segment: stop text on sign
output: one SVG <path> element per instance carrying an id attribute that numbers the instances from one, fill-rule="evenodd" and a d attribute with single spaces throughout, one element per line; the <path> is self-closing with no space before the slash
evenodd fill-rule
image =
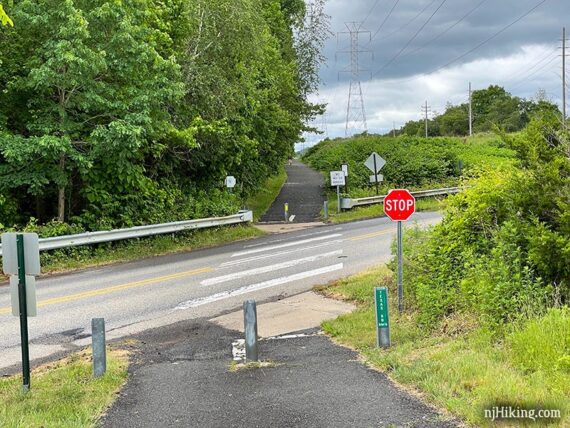
<path id="1" fill-rule="evenodd" d="M 390 201 L 386 201 L 385 204 L 385 210 L 390 211 L 400 211 L 413 210 L 415 204 L 413 200 L 392 200 Z"/>
<path id="2" fill-rule="evenodd" d="M 415 211 L 415 198 L 407 189 L 396 189 L 391 191 L 390 191 L 384 200 L 384 211 L 387 216 L 394 221 L 403 221 L 408 220 Z"/>

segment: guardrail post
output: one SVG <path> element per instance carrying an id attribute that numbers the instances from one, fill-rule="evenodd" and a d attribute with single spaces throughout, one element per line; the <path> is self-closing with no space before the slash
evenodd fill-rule
<path id="1" fill-rule="evenodd" d="M 256 301 L 251 299 L 243 302 L 244 320 L 245 343 L 246 353 L 246 361 L 258 361 L 257 329 L 257 322 Z"/>
<path id="2" fill-rule="evenodd" d="M 93 374 L 96 378 L 105 374 L 106 370 L 106 350 L 105 327 L 105 323 L 104 318 L 92 318 L 92 336 L 93 368 Z"/>

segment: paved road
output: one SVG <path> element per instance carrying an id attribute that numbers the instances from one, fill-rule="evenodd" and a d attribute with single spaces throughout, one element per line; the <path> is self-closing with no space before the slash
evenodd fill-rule
<path id="1" fill-rule="evenodd" d="M 29 319 L 31 360 L 42 358 L 90 343 L 90 318 L 105 317 L 109 339 L 120 337 L 183 320 L 214 316 L 239 307 L 245 298 L 254 298 L 261 302 L 281 296 L 294 295 L 335 279 L 356 273 L 390 259 L 390 245 L 396 230 L 395 225 L 385 218 L 339 225 L 329 225 L 281 235 L 273 235 L 211 249 L 147 259 L 131 263 L 81 271 L 73 274 L 38 279 L 38 317 Z M 0 374 L 16 372 L 20 359 L 19 318 L 11 316 L 9 288 L 0 285 Z M 418 213 L 414 217 L 419 224 L 433 224 L 440 220 L 439 213 Z"/>
<path id="2" fill-rule="evenodd" d="M 232 358 L 230 343 L 242 335 L 205 322 L 186 321 L 167 328 L 162 328 L 139 335 L 140 351 L 137 355 L 135 365 L 130 368 L 130 380 L 117 401 L 99 425 L 104 428 L 173 427 L 307 427 L 315 428 L 376 427 L 451 427 L 457 425 L 445 421 L 435 411 L 393 385 L 384 374 L 368 369 L 360 363 L 355 352 L 335 345 L 325 336 L 316 336 L 260 341 L 260 356 L 275 363 L 274 367 L 233 372 L 228 369 Z"/>
<path id="3" fill-rule="evenodd" d="M 262 222 L 284 222 L 284 204 L 289 203 L 289 214 L 295 216 L 293 222 L 298 223 L 314 222 L 318 220 L 325 199 L 324 188 L 323 190 L 324 181 L 322 175 L 296 160 L 294 160 L 291 166 L 287 165 L 286 168 L 288 179 L 274 202 L 268 211 L 260 220 Z"/>

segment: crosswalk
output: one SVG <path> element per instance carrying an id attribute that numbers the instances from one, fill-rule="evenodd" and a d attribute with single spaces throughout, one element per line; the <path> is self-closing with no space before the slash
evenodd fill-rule
<path id="1" fill-rule="evenodd" d="M 342 246 L 346 240 L 340 228 L 335 228 L 336 233 L 331 233 L 330 227 L 327 231 L 316 231 L 291 238 L 275 239 L 264 242 L 264 245 L 244 245 L 242 250 L 229 255 L 229 260 L 222 262 L 211 276 L 200 281 L 200 286 L 212 289 L 212 294 L 195 298 L 182 302 L 176 306 L 175 310 L 181 310 L 193 308 L 222 300 L 265 289 L 294 282 L 322 276 L 330 273 L 343 270 L 345 266 L 339 259 L 343 257 L 345 252 Z M 225 286 L 236 287 L 231 289 L 216 290 L 216 286 Z"/>

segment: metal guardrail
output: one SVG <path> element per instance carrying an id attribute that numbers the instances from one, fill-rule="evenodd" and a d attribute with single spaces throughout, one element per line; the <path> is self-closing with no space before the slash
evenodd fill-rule
<path id="1" fill-rule="evenodd" d="M 360 198 L 353 199 L 349 198 L 341 198 L 341 210 L 349 210 L 354 207 L 368 205 L 383 203 L 384 199 L 386 195 L 379 196 Z M 417 198 L 436 196 L 441 196 L 459 193 L 462 189 L 458 187 L 454 187 L 450 188 L 427 190 L 411 192 L 412 195 Z"/>
<path id="2" fill-rule="evenodd" d="M 231 216 L 200 219 L 134 227 L 130 228 L 105 231 L 90 232 L 79 234 L 45 238 L 39 239 L 39 247 L 40 251 L 50 250 L 77 246 L 94 244 L 128 239 L 145 237 L 163 234 L 173 233 L 187 230 L 208 228 L 212 227 L 251 222 L 253 221 L 253 215 L 252 211 L 240 211 L 239 213 Z M 2 249 L 0 244 L 0 257 L 2 254 Z"/>

